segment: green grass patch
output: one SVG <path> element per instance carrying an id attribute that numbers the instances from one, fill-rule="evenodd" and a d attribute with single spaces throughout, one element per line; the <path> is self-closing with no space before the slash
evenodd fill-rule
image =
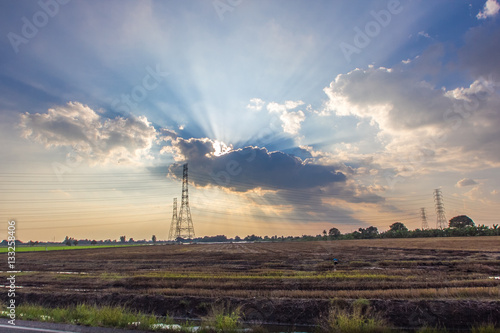
<path id="1" fill-rule="evenodd" d="M 356 268 L 363 267 L 368 267 L 372 266 L 372 264 L 368 262 L 362 261 L 351 261 L 349 264 L 350 267 L 358 267 Z"/>
<path id="2" fill-rule="evenodd" d="M 138 246 L 145 246 L 142 244 L 121 244 L 119 245 L 86 245 L 68 246 L 64 245 L 56 246 L 31 246 L 23 245 L 21 246 L 17 245 L 15 249 L 16 252 L 38 252 L 49 251 L 72 250 L 93 249 L 112 248 Z M 0 253 L 8 253 L 8 247 L 0 247 Z"/>
<path id="3" fill-rule="evenodd" d="M 122 307 L 116 307 L 104 306 L 100 307 L 81 304 L 82 305 L 72 306 L 65 308 L 48 308 L 37 305 L 21 305 L 16 308 L 16 312 L 19 319 L 48 322 L 61 323 L 65 323 L 88 326 L 101 327 L 130 328 L 137 328 L 145 330 L 150 330 L 165 325 L 169 325 L 173 324 L 173 320 L 169 317 L 161 318 L 151 315 L 132 311 Z M 3 310 L 0 314 L 1 317 L 7 317 L 8 312 Z"/>

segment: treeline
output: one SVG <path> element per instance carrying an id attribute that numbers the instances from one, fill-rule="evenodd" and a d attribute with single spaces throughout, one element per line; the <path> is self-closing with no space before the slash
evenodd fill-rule
<path id="1" fill-rule="evenodd" d="M 333 228 L 328 231 L 324 230 L 322 234 L 313 235 L 291 236 L 261 236 L 251 235 L 241 238 L 237 236 L 234 238 L 228 238 L 224 235 L 210 236 L 195 238 L 191 240 L 179 238 L 176 242 L 193 242 L 197 243 L 220 242 L 275 242 L 298 241 L 340 240 L 391 238 L 413 238 L 436 237 L 454 237 L 477 236 L 500 236 L 500 230 L 497 225 L 490 227 L 482 225 L 478 226 L 469 226 L 461 228 L 457 228 L 451 227 L 443 229 L 417 229 L 413 230 L 403 229 L 391 229 L 387 231 L 379 233 L 378 229 L 373 226 L 366 228 L 360 228 L 354 232 L 342 234 L 337 228 Z"/>
<path id="2" fill-rule="evenodd" d="M 437 237 L 455 237 L 478 236 L 500 236 L 500 230 L 497 225 L 490 227 L 481 225 L 479 226 L 468 226 L 460 228 L 452 227 L 441 229 L 417 229 L 413 230 L 403 229 L 391 229 L 387 231 L 379 233 L 376 227 L 370 227 L 366 229 L 361 228 L 351 233 L 336 235 L 338 236 L 332 236 L 328 235 L 327 239 L 363 239 L 386 238 L 414 238 Z M 366 230 L 371 228 L 371 231 Z"/>
<path id="3" fill-rule="evenodd" d="M 494 224 L 490 227 L 483 225 L 476 226 L 472 219 L 465 215 L 461 215 L 455 217 L 450 220 L 447 228 L 439 229 L 420 229 L 410 230 L 401 222 L 396 222 L 389 226 L 389 230 L 383 232 L 379 232 L 377 227 L 373 226 L 359 229 L 350 233 L 342 234 L 339 229 L 333 228 L 324 231 L 320 234 L 314 236 L 310 235 L 296 236 L 271 236 L 273 237 L 265 236 L 264 237 L 253 235 L 247 236 L 243 239 L 237 236 L 233 239 L 223 235 L 202 237 L 191 240 L 179 239 L 176 241 L 185 242 L 239 242 L 243 241 L 250 242 L 259 242 L 302 241 L 327 240 L 375 239 L 376 238 L 413 238 L 436 237 L 454 237 L 477 236 L 500 236 L 500 229 L 498 224 Z"/>
<path id="4" fill-rule="evenodd" d="M 373 226 L 362 228 L 352 232 L 343 234 L 340 230 L 334 227 L 319 234 L 315 235 L 289 236 L 259 236 L 252 234 L 242 238 L 238 236 L 233 238 L 229 238 L 224 235 L 197 237 L 199 238 L 187 239 L 179 238 L 174 241 L 157 240 L 156 236 L 152 235 L 151 239 L 134 240 L 125 236 L 120 236 L 118 241 L 109 239 L 103 240 L 76 239 L 68 236 L 61 242 L 46 242 L 30 241 L 26 243 L 16 239 L 16 245 L 27 245 L 31 246 L 56 244 L 62 244 L 67 246 L 86 245 L 104 245 L 137 244 L 160 244 L 181 242 L 184 243 L 205 243 L 236 242 L 278 242 L 301 241 L 334 240 L 368 239 L 385 238 L 413 238 L 436 237 L 491 236 L 500 236 L 500 231 L 499 224 L 495 224 L 491 227 L 480 225 L 476 226 L 472 219 L 464 215 L 454 217 L 450 220 L 447 228 L 439 229 L 420 229 L 410 230 L 401 222 L 396 222 L 389 226 L 389 230 L 383 232 L 379 232 L 377 227 Z M 0 246 L 7 246 L 7 240 L 0 242 Z"/>

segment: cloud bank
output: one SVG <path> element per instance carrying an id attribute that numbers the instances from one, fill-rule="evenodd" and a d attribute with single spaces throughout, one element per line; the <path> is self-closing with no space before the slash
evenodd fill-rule
<path id="1" fill-rule="evenodd" d="M 105 164 L 135 164 L 140 163 L 146 158 L 153 158 L 149 153 L 157 134 L 155 129 L 145 116 L 127 118 L 119 117 L 112 119 L 106 119 L 87 106 L 77 102 L 70 102 L 63 106 L 58 106 L 48 110 L 45 114 L 36 113 L 32 114 L 26 113 L 20 116 L 20 126 L 22 130 L 22 137 L 43 144 L 46 148 L 57 147 L 72 147 L 78 150 L 79 156 L 84 158 L 90 165 Z"/>
<path id="2" fill-rule="evenodd" d="M 366 69 L 356 69 L 346 74 L 341 74 L 324 90 L 328 97 L 322 115 L 351 116 L 369 120 L 378 132 L 375 138 L 364 138 L 382 143 L 382 151 L 377 154 L 372 154 L 376 162 L 383 166 L 408 169 L 408 163 L 401 161 L 403 156 L 413 164 L 419 164 L 438 169 L 444 166 L 455 169 L 475 167 L 484 168 L 496 165 L 500 162 L 500 156 L 494 151 L 500 151 L 500 133 L 497 129 L 500 124 L 499 110 L 500 98 L 495 89 L 495 82 L 483 78 L 475 80 L 470 86 L 448 90 L 436 87 L 421 79 L 420 76 L 402 65 L 393 69 L 370 67 Z"/>

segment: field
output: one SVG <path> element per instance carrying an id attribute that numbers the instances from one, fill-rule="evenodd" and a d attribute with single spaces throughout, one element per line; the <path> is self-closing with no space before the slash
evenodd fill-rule
<path id="1" fill-rule="evenodd" d="M 127 245 L 129 244 L 121 245 L 116 245 L 87 245 L 69 246 L 65 245 L 47 246 L 39 246 L 41 245 L 29 246 L 25 245 L 21 246 L 16 246 L 15 251 L 18 252 L 32 252 L 49 251 L 70 250 L 93 249 L 105 248 L 116 247 L 141 246 L 142 245 Z M 9 248 L 5 246 L 0 247 L 0 253 L 7 253 L 9 250 Z"/>
<path id="2" fill-rule="evenodd" d="M 295 325 L 315 325 L 333 306 L 348 307 L 356 300 L 365 299 L 394 327 L 412 327 L 444 325 L 450 328 L 466 328 L 475 323 L 493 322 L 499 326 L 500 310 L 500 281 L 493 278 L 500 275 L 500 237 L 472 237 L 468 238 L 390 239 L 314 242 L 165 245 L 18 253 L 16 257 L 18 269 L 22 271 L 16 274 L 18 301 L 38 304 L 50 307 L 82 304 L 119 305 L 144 312 L 183 318 L 199 318 L 207 314 L 213 304 L 240 307 L 246 321 Z M 339 263 L 334 271 L 333 258 L 337 258 Z"/>

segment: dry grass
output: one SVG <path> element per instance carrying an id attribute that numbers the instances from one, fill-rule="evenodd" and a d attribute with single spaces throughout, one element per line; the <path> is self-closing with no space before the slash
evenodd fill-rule
<path id="1" fill-rule="evenodd" d="M 115 293 L 135 294 L 147 292 L 178 296 L 237 297 L 247 298 L 260 297 L 319 298 L 336 298 L 429 299 L 443 298 L 464 299 L 499 299 L 499 281 L 487 277 L 500 275 L 500 257 L 496 251 L 500 251 L 500 237 L 469 237 L 471 238 L 387 239 L 297 243 L 271 243 L 155 246 L 33 253 L 19 253 L 17 258 L 28 272 L 20 274 L 19 285 L 24 287 L 21 292 L 51 293 L 55 291 L 92 294 Z M 333 271 L 332 257 L 340 260 L 337 271 Z M 78 272 L 83 274 L 61 274 L 57 272 Z"/>
<path id="2" fill-rule="evenodd" d="M 377 290 L 340 290 L 336 291 L 326 290 L 252 290 L 232 289 L 228 290 L 214 289 L 180 288 L 161 288 L 157 289 L 151 288 L 146 290 L 145 292 L 152 295 L 179 296 L 187 296 L 212 297 L 216 298 L 223 297 L 252 298 L 289 298 L 312 299 L 329 299 L 333 298 L 346 299 L 366 298 L 370 299 L 471 299 L 494 300 L 500 299 L 500 289 L 497 287 L 477 287 L 475 288 L 445 288 L 439 289 L 435 288 L 421 289 L 399 289 Z"/>

